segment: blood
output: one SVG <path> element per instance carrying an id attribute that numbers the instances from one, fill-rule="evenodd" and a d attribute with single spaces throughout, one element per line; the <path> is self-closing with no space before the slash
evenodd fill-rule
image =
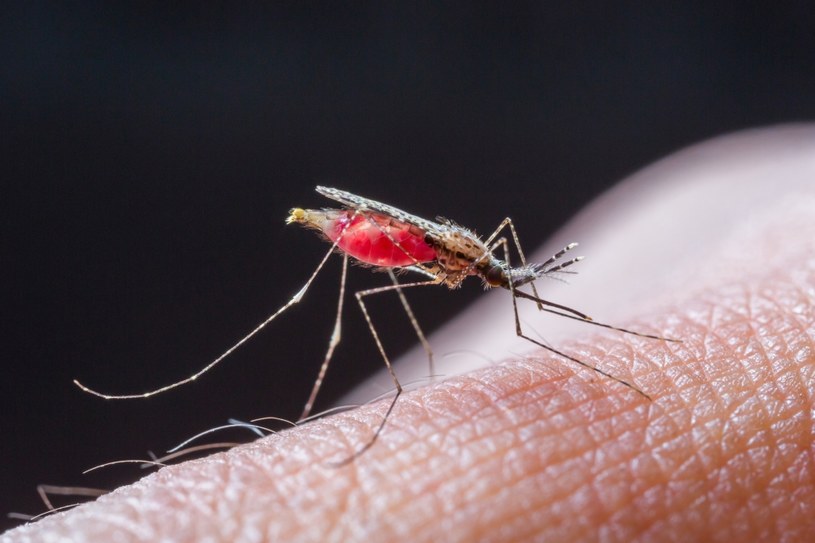
<path id="1" fill-rule="evenodd" d="M 343 211 L 335 220 L 327 221 L 323 226 L 324 233 L 333 242 L 342 234 L 338 247 L 351 256 L 363 262 L 377 266 L 390 267 L 404 267 L 435 260 L 437 255 L 435 250 L 424 241 L 424 230 L 383 215 L 370 213 L 358 214 L 352 218 L 351 212 Z"/>

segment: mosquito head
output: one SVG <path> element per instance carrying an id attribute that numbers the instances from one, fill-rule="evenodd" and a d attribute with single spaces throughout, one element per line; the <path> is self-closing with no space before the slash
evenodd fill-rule
<path id="1" fill-rule="evenodd" d="M 496 259 L 480 274 L 488 287 L 500 287 L 510 289 L 510 281 L 513 288 L 517 288 L 533 281 L 541 277 L 544 273 L 539 265 L 530 265 L 513 268 L 509 268 L 505 262 Z"/>
<path id="2" fill-rule="evenodd" d="M 480 274 L 487 286 L 492 287 L 501 287 L 506 289 L 510 289 L 510 281 L 512 284 L 512 288 L 518 288 L 550 274 L 560 273 L 571 273 L 568 271 L 564 272 L 563 269 L 567 265 L 559 265 L 550 267 L 545 264 L 531 264 L 518 267 L 508 268 L 505 262 L 496 260 L 488 267 L 482 270 Z M 583 257 L 578 257 L 568 262 L 569 265 L 580 261 Z"/>
<path id="3" fill-rule="evenodd" d="M 483 275 L 484 280 L 489 287 L 503 287 L 508 286 L 505 263 L 493 264 Z"/>

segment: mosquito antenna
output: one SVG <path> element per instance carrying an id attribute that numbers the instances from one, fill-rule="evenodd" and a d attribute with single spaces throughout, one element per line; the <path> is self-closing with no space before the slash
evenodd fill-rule
<path id="1" fill-rule="evenodd" d="M 682 343 L 682 340 L 638 332 L 600 322 L 595 321 L 573 309 L 537 298 L 527 293 L 515 289 L 515 296 L 526 299 L 570 312 L 574 315 L 551 309 L 542 308 L 542 311 L 557 315 L 596 326 L 614 330 L 649 339 L 654 339 L 677 343 Z"/>
<path id="2" fill-rule="evenodd" d="M 307 281 L 304 285 L 289 301 L 222 354 L 198 371 L 188 377 L 175 382 L 144 393 L 120 395 L 112 395 L 99 392 L 88 387 L 74 378 L 74 384 L 85 392 L 106 399 L 133 399 L 146 398 L 178 387 L 194 381 L 199 377 L 210 370 L 263 329 L 276 318 L 290 307 L 300 301 L 328 259 L 334 251 L 342 236 L 338 236 Z"/>

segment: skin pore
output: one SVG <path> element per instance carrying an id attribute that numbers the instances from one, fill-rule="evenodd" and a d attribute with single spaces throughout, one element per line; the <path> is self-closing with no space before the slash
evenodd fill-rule
<path id="1" fill-rule="evenodd" d="M 581 213 L 557 242 L 592 240 L 590 279 L 577 288 L 575 306 L 614 324 L 683 339 L 679 345 L 583 327 L 562 336 L 554 320 L 545 337 L 561 349 L 638 384 L 654 401 L 542 351 L 521 355 L 477 327 L 493 328 L 513 340 L 512 326 L 505 313 L 477 305 L 430 341 L 438 354 L 466 345 L 500 362 L 403 394 L 377 444 L 347 467 L 331 468 L 326 462 L 341 460 L 369 438 L 388 405 L 380 402 L 311 423 L 216 455 L 171 466 L 91 503 L 6 533 L 3 541 L 403 541 L 754 541 L 815 540 L 815 474 L 812 413 L 815 384 L 815 126 L 801 125 L 747 132 L 707 142 L 677 154 L 635 175 Z M 626 305 L 624 321 L 604 304 Z M 507 297 L 492 296 L 484 304 L 508 305 Z M 403 365 L 397 369 L 404 383 L 411 369 Z M 456 360 L 471 369 L 479 359 Z M 623 248 L 607 245 L 622 237 Z"/>

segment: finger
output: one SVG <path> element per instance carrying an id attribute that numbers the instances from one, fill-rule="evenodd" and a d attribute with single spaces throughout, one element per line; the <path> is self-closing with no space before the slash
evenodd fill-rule
<path id="1" fill-rule="evenodd" d="M 747 539 L 781 530 L 802 541 L 810 536 L 809 512 L 815 504 L 809 415 L 812 411 L 815 266 L 812 190 L 799 186 L 785 190 L 786 198 L 756 200 L 738 211 L 747 219 L 698 251 L 711 257 L 660 277 L 656 287 L 636 285 L 659 292 L 664 285 L 682 286 L 662 298 L 673 305 L 655 309 L 639 322 L 683 339 L 682 345 L 611 334 L 558 344 L 587 360 L 629 377 L 652 395 L 653 403 L 546 354 L 524 357 L 403 395 L 376 447 L 340 471 L 326 466 L 366 440 L 387 406 L 381 403 L 289 431 L 219 455 L 165 469 L 132 486 L 65 515 L 48 519 L 14 534 L 40 540 L 62 536 L 76 540 L 239 539 L 359 539 L 368 534 L 379 540 L 491 539 L 495 540 L 656 539 Z M 766 180 L 812 179 L 815 147 L 811 133 L 807 153 L 779 158 L 772 145 L 783 133 L 758 135 L 768 152 L 766 168 L 751 168 Z M 674 218 L 693 228 L 693 217 L 684 213 Z M 631 290 L 621 288 L 610 296 L 628 298 Z M 720 206 L 729 205 L 733 195 L 724 191 Z M 783 174 L 771 165 L 796 168 Z"/>

